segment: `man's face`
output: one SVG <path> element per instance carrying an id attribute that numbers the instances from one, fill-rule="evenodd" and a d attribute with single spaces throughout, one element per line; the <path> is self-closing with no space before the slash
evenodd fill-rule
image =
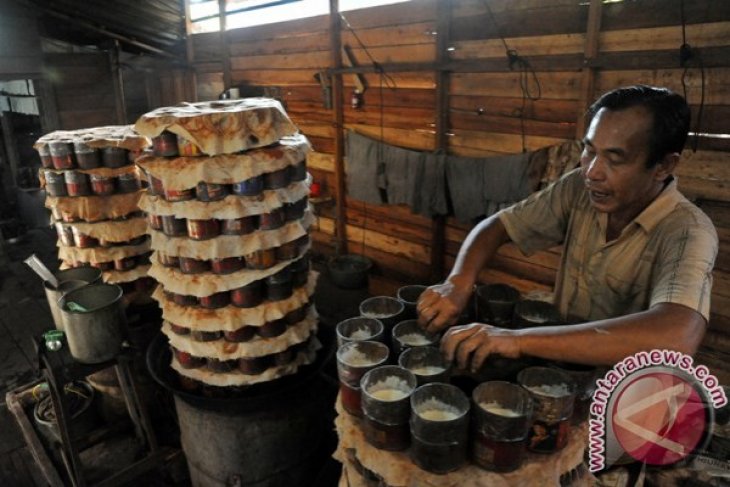
<path id="1" fill-rule="evenodd" d="M 641 107 L 633 107 L 622 110 L 613 111 L 603 108 L 593 117 L 584 139 L 585 147 L 581 155 L 581 165 L 587 190 L 593 207 L 600 212 L 608 213 L 610 218 L 616 218 L 620 221 L 628 222 L 640 213 L 653 199 L 659 191 L 663 177 L 657 175 L 661 168 L 659 164 L 647 170 L 646 165 L 649 154 L 649 144 L 652 118 L 649 112 Z"/>

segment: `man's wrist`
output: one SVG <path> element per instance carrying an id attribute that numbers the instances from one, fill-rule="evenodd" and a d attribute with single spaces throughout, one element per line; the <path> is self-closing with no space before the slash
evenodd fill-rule
<path id="1" fill-rule="evenodd" d="M 460 293 L 471 294 L 474 284 L 474 280 L 468 277 L 461 274 L 454 274 L 449 276 L 446 280 L 449 283 L 454 287 L 456 291 Z"/>

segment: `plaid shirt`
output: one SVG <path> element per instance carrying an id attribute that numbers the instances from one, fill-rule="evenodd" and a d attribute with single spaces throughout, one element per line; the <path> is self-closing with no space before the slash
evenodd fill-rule
<path id="1" fill-rule="evenodd" d="M 513 242 L 527 255 L 540 250 L 563 244 L 561 264 L 555 285 L 554 301 L 566 319 L 591 321 L 620 316 L 646 310 L 659 303 L 676 303 L 696 310 L 709 321 L 712 270 L 718 250 L 718 237 L 710 219 L 678 191 L 676 179 L 670 181 L 656 199 L 625 227 L 617 239 L 606 243 L 607 214 L 598 212 L 591 206 L 580 169 L 575 169 L 546 189 L 499 213 L 499 217 Z"/>

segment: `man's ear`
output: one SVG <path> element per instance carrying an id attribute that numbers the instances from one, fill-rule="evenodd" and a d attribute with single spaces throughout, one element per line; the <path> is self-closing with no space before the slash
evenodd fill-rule
<path id="1" fill-rule="evenodd" d="M 664 156 L 663 159 L 658 162 L 655 168 L 655 179 L 659 181 L 664 181 L 673 174 L 676 167 L 680 159 L 681 155 L 675 152 L 673 153 L 669 153 Z"/>

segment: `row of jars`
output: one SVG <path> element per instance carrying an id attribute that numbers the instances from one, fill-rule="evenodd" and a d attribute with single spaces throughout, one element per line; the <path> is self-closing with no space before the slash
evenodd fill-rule
<path id="1" fill-rule="evenodd" d="M 124 272 L 132 270 L 139 266 L 149 265 L 150 263 L 151 251 L 143 254 L 125 257 L 103 262 L 84 262 L 80 261 L 76 262 L 67 262 L 70 267 L 78 267 L 89 266 L 97 268 L 103 271 L 112 271 L 112 270 Z"/>
<path id="2" fill-rule="evenodd" d="M 272 367 L 278 367 L 285 366 L 294 361 L 298 353 L 305 351 L 309 348 L 311 337 L 310 340 L 294 345 L 283 351 L 258 357 L 243 358 L 230 360 L 221 360 L 214 358 L 198 357 L 171 347 L 174 355 L 181 367 L 188 369 L 196 369 L 204 367 L 210 371 L 216 373 L 228 373 L 239 372 L 245 375 L 260 375 L 268 369 Z"/>
<path id="3" fill-rule="evenodd" d="M 162 215 L 148 214 L 148 224 L 154 230 L 161 231 L 169 237 L 181 237 L 186 236 L 195 240 L 206 240 L 222 235 L 245 235 L 258 230 L 272 230 L 280 228 L 288 222 L 300 220 L 304 216 L 308 203 L 309 198 L 305 197 L 293 203 L 288 203 L 267 213 L 232 219 L 194 219 L 178 218 L 173 215 Z"/>
<path id="4" fill-rule="evenodd" d="M 70 247 L 86 248 L 103 247 L 112 247 L 142 245 L 148 238 L 145 234 L 128 241 L 120 242 L 113 242 L 104 238 L 96 238 L 81 232 L 76 226 L 67 225 L 57 222 L 55 225 L 58 239 L 64 247 Z"/>
<path id="5" fill-rule="evenodd" d="M 217 309 L 231 305 L 241 308 L 252 308 L 260 305 L 266 301 L 280 301 L 291 297 L 295 289 L 301 288 L 307 283 L 309 271 L 309 262 L 307 258 L 302 258 L 289 265 L 277 273 L 263 279 L 257 280 L 229 291 L 218 292 L 208 296 L 200 297 L 172 292 L 168 290 L 164 291 L 165 298 L 180 306 L 193 307 L 200 307 L 208 309 Z"/>
<path id="6" fill-rule="evenodd" d="M 175 190 L 165 187 L 162 180 L 147 172 L 148 192 L 153 195 L 161 196 L 167 201 L 174 202 L 187 201 L 195 199 L 206 202 L 221 200 L 230 194 L 241 196 L 260 196 L 264 190 L 273 190 L 287 187 L 292 183 L 305 180 L 307 175 L 306 162 L 302 161 L 295 165 L 291 165 L 279 170 L 262 174 L 233 184 L 222 184 L 199 182 L 195 187 L 179 190 Z"/>
<path id="7" fill-rule="evenodd" d="M 227 342 L 236 343 L 248 342 L 256 336 L 263 338 L 275 338 L 285 333 L 288 327 L 299 323 L 305 319 L 311 305 L 308 303 L 288 313 L 281 319 L 270 321 L 261 326 L 253 326 L 245 325 L 233 331 L 201 331 L 170 323 L 170 328 L 173 333 L 182 336 L 187 336 L 192 340 L 198 342 L 212 342 L 222 340 Z"/>
<path id="8" fill-rule="evenodd" d="M 57 172 L 53 170 L 46 170 L 44 174 L 47 192 L 50 196 L 59 197 L 71 196 L 71 197 L 96 195 L 101 196 L 106 196 L 117 193 L 131 193 L 140 190 L 140 184 L 135 174 L 131 172 L 113 176 L 94 174 L 88 174 L 78 171 L 69 171 Z"/>
<path id="9" fill-rule="evenodd" d="M 198 259 L 187 257 L 171 255 L 158 251 L 157 261 L 165 267 L 176 269 L 186 274 L 198 274 L 208 272 L 216 274 L 229 274 L 245 268 L 256 270 L 262 270 L 270 268 L 280 262 L 296 259 L 304 252 L 309 244 L 309 236 L 305 235 L 295 240 L 276 247 L 267 249 L 260 249 L 243 256 L 207 259 Z"/>
<path id="10" fill-rule="evenodd" d="M 81 141 L 64 140 L 52 141 L 40 146 L 38 150 L 43 168 L 68 169 L 80 168 L 85 169 L 92 169 L 100 167 L 116 168 L 133 164 L 135 159 L 140 153 L 139 151 L 130 151 L 126 149 L 117 147 L 107 147 L 100 149 L 93 148 Z"/>

